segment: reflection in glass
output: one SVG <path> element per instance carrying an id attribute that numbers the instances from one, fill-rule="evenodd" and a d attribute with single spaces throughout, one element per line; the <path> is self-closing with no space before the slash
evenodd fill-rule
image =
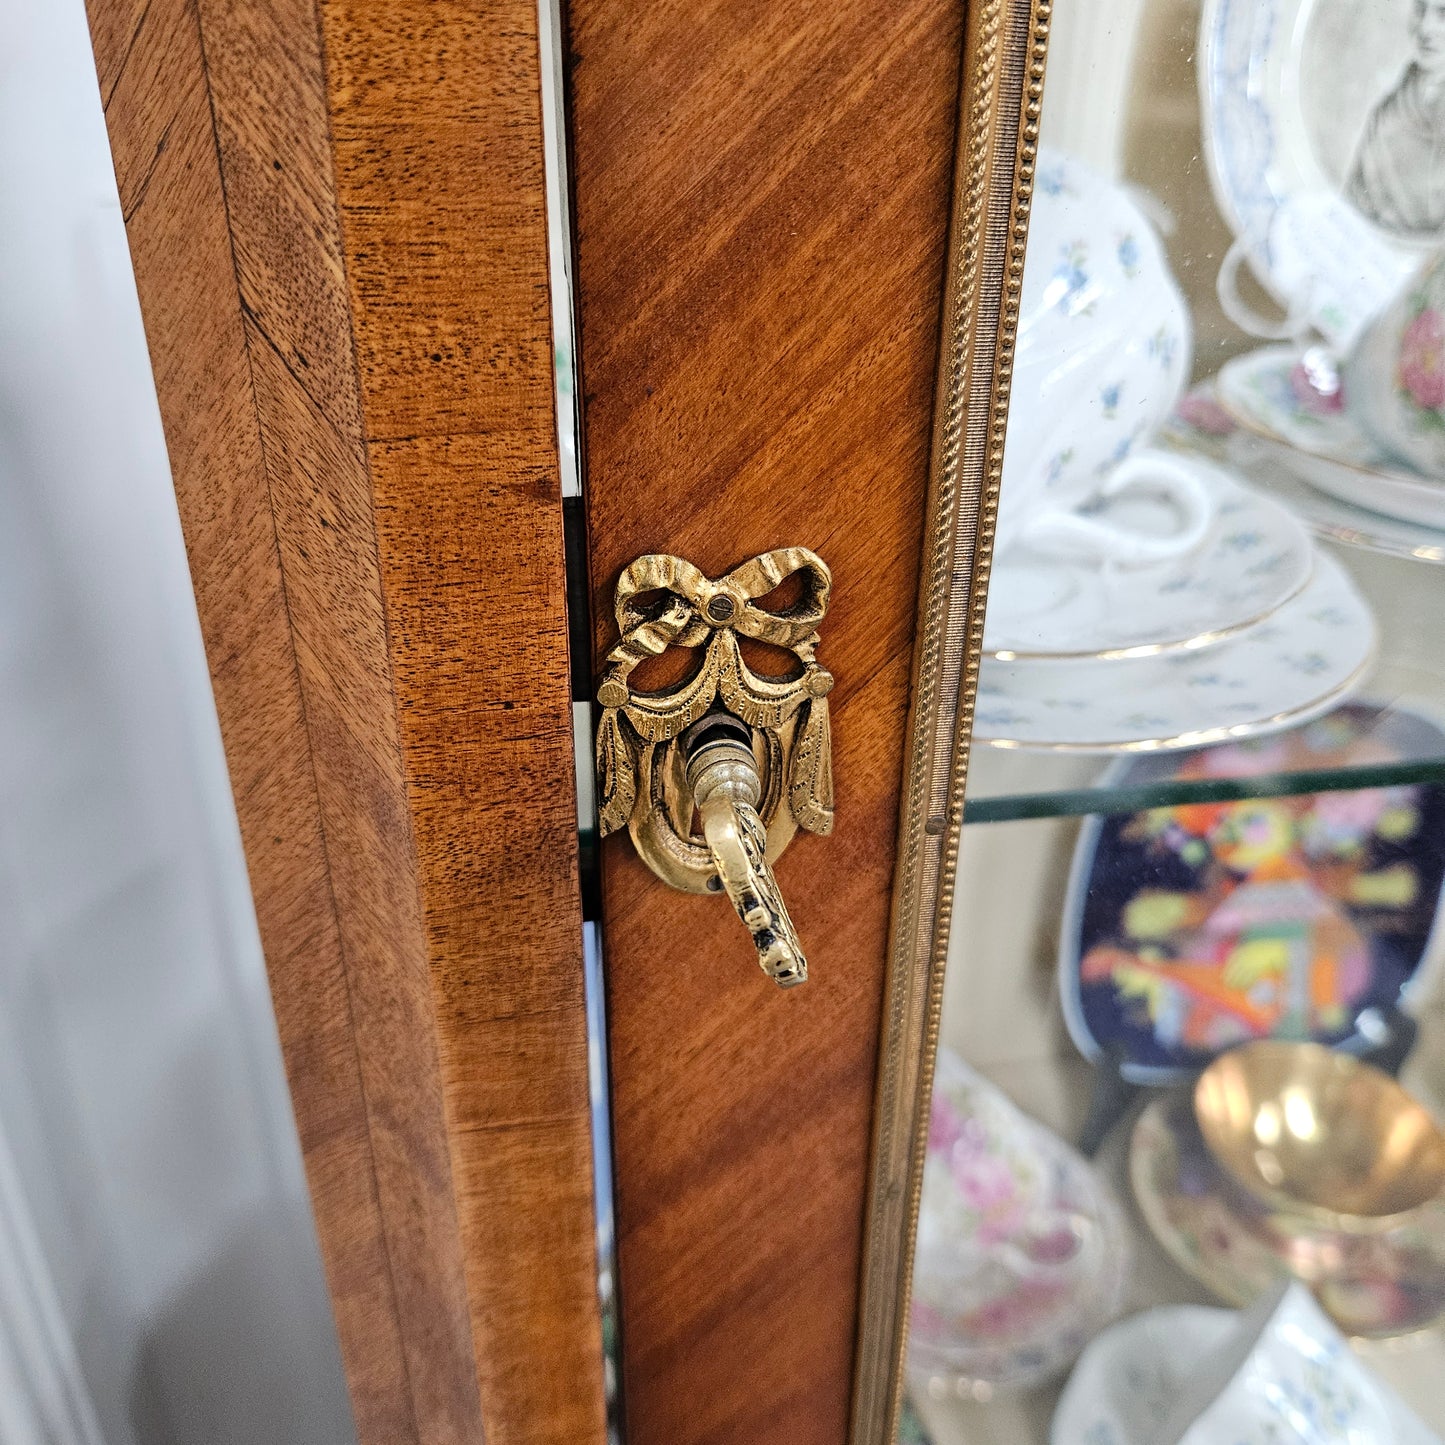
<path id="1" fill-rule="evenodd" d="M 1001 499 L 915 1264 L 904 1441 L 1110 1445 L 1330 1439 L 1297 1423 L 1333 1411 L 1364 1441 L 1437 1441 L 1445 1426 L 1445 1203 L 1438 1196 L 1376 1221 L 1250 1190 L 1199 1131 L 1192 1085 L 1212 1060 L 1275 1038 L 1298 1066 L 1253 1120 L 1387 1170 L 1379 1119 L 1329 1093 L 1304 1052 L 1318 1044 L 1402 1080 L 1432 1138 L 1445 1114 L 1445 935 L 1445 687 L 1438 638 L 1445 593 L 1445 292 L 1433 254 L 1445 221 L 1445 94 L 1436 83 L 1445 7 L 1428 0 L 1113 0 L 1058 10 L 1050 50 Z M 1350 1099 L 1402 1097 L 1383 1088 L 1355 1088 Z M 1295 1402 L 1288 1421 L 1265 1398 Z"/>

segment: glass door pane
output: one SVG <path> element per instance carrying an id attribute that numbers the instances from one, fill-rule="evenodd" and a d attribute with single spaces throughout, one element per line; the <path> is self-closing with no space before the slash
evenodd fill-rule
<path id="1" fill-rule="evenodd" d="M 1445 1016 L 1438 909 L 1445 869 L 1445 365 L 1445 7 L 1428 0 L 1114 0 L 1056 8 L 1048 71 L 914 1276 L 904 1440 L 1124 1445 L 1169 1441 L 1437 1439 L 1445 1423 Z"/>

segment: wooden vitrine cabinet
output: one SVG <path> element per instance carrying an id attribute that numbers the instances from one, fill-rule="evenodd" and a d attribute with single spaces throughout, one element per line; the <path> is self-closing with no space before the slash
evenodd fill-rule
<path id="1" fill-rule="evenodd" d="M 597 1275 L 573 721 L 617 640 L 613 588 L 634 558 L 669 553 L 713 580 L 776 548 L 810 548 L 832 573 L 818 656 L 830 671 L 832 834 L 800 833 L 775 872 L 812 964 L 807 987 L 783 994 L 757 969 L 746 931 L 722 899 L 667 889 L 620 834 L 599 848 L 623 1411 L 631 1442 L 882 1442 L 894 1427 L 925 1053 L 947 919 L 1002 420 L 1048 8 L 985 1 L 722 6 L 571 0 L 560 17 L 560 111 L 568 170 L 570 296 L 551 292 L 542 88 L 545 55 L 534 5 L 433 0 L 88 0 L 97 66 L 191 567 L 345 1368 L 362 1444 L 603 1440 L 604 1372 Z M 573 533 L 569 597 L 553 344 L 574 325 L 584 526 Z"/>
<path id="2" fill-rule="evenodd" d="M 1105 1440 L 1088 1382 L 1120 1369 L 1119 1315 L 1164 1306 L 1201 1361 L 1241 1322 L 1200 1305 L 1279 1307 L 1438 1427 L 1445 1254 L 1426 1228 L 1445 1188 L 1440 1069 L 1445 688 L 1431 625 L 1444 557 L 1445 11 L 1436 0 L 1100 0 L 924 0 L 709 4 L 694 0 L 87 0 L 99 84 L 328 1286 L 361 1445 L 523 1441 L 642 1445 L 891 1445 Z M 1312 1161 L 1361 1136 L 1378 1197 L 1316 1198 L 1276 1147 L 1289 1131 Z M 1389 1174 L 1386 1115 L 1424 1142 Z M 1190 1398 L 1180 1358 L 1158 1356 L 1170 1397 Z"/>

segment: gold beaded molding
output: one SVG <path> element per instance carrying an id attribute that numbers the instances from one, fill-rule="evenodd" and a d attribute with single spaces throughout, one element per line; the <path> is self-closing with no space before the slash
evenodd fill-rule
<path id="1" fill-rule="evenodd" d="M 958 140 L 909 722 L 868 1195 L 850 1445 L 894 1445 L 901 1408 L 913 1255 L 976 691 L 1036 156 L 1052 0 L 976 0 L 967 10 Z"/>

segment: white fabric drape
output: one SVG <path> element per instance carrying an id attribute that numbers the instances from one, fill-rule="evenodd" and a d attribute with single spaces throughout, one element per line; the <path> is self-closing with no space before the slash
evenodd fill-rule
<path id="1" fill-rule="evenodd" d="M 346 1445 L 354 1436 L 310 1214 L 170 480 L 81 0 L 0 0 L 0 1445 Z"/>

